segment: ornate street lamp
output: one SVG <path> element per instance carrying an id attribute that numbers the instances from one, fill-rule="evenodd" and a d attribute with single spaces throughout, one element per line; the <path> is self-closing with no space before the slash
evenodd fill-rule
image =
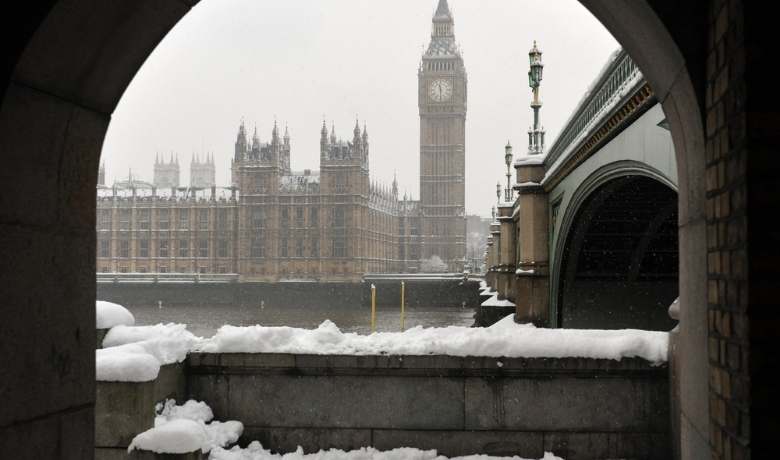
<path id="1" fill-rule="evenodd" d="M 529 155 L 544 153 L 544 129 L 540 127 L 539 112 L 542 104 L 539 98 L 539 89 L 542 78 L 543 71 L 542 52 L 538 49 L 535 40 L 533 46 L 529 53 L 529 59 L 530 69 L 528 72 L 529 85 L 532 90 L 533 96 L 531 107 L 534 112 L 534 121 L 533 126 L 529 131 Z"/>
<path id="2" fill-rule="evenodd" d="M 501 186 L 500 182 L 497 182 L 496 186 L 496 190 L 497 202 L 498 203 L 500 204 L 501 198 Z"/>
<path id="3" fill-rule="evenodd" d="M 507 170 L 506 174 L 507 182 L 505 191 L 506 197 L 507 202 L 511 201 L 512 195 L 512 191 L 510 183 L 510 179 L 511 175 L 510 170 L 511 165 L 513 156 L 512 153 L 512 147 L 509 141 L 505 147 L 505 161 Z"/>

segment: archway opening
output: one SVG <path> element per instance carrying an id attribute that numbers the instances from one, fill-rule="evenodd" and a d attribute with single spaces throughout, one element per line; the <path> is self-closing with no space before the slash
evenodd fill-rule
<path id="1" fill-rule="evenodd" d="M 675 322 L 668 316 L 667 309 L 678 295 L 678 214 L 677 193 L 661 182 L 642 175 L 629 175 L 610 180 L 592 192 L 579 209 L 565 243 L 558 306 L 559 324 L 566 328 L 588 328 L 609 329 L 632 328 L 658 330 L 670 330 Z"/>

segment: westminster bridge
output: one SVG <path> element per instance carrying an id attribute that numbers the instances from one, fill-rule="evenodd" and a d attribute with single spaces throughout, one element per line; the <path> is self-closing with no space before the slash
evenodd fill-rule
<path id="1" fill-rule="evenodd" d="M 678 280 L 677 205 L 677 168 L 671 134 L 663 111 L 653 91 L 634 62 L 621 49 L 612 56 L 545 155 L 522 155 L 513 162 L 516 176 L 512 195 L 500 194 L 487 251 L 488 281 L 500 297 L 515 302 L 519 318 L 555 327 L 671 329 L 675 324 L 666 311 L 677 296 Z"/>

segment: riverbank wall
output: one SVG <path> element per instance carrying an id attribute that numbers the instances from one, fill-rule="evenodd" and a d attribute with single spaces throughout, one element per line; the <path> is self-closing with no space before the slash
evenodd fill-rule
<path id="1" fill-rule="evenodd" d="M 407 306 L 446 307 L 461 307 L 474 308 L 479 305 L 478 282 L 456 278 L 423 279 L 376 278 L 357 283 L 283 282 L 273 283 L 234 282 L 230 283 L 184 282 L 97 282 L 97 298 L 121 304 L 127 307 L 157 306 L 159 301 L 166 306 L 205 306 L 216 307 L 223 305 L 256 306 L 262 303 L 269 307 L 283 306 L 298 307 L 369 307 L 371 284 L 375 284 L 377 291 L 377 304 L 381 306 L 400 305 L 401 280 L 405 285 L 405 300 Z"/>
<path id="2" fill-rule="evenodd" d="M 382 450 L 405 446 L 436 450 L 448 456 L 476 454 L 517 455 L 526 458 L 541 458 L 546 450 L 569 460 L 617 458 L 644 460 L 667 460 L 670 456 L 670 426 L 667 365 L 653 366 L 640 359 L 625 357 L 622 361 L 578 358 L 513 358 L 373 355 L 367 356 L 243 353 L 192 353 L 176 370 L 186 383 L 182 390 L 182 380 L 166 376 L 165 392 L 156 383 L 118 384 L 98 381 L 98 400 L 107 395 L 111 404 L 97 404 L 98 439 L 104 439 L 96 457 L 104 459 L 122 458 L 121 448 L 127 446 L 128 434 L 151 428 L 153 404 L 164 396 L 180 395 L 208 403 L 217 420 L 241 420 L 245 428 L 239 444 L 244 445 L 256 439 L 275 452 L 293 452 L 300 444 L 307 453 L 329 448 L 354 449 L 370 445 Z M 137 401 L 148 407 L 145 418 L 123 416 L 121 411 L 144 412 Z"/>

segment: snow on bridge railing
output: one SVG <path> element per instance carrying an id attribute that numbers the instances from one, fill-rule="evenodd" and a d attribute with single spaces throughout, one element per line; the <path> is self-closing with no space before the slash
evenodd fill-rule
<path id="1" fill-rule="evenodd" d="M 96 279 L 98 283 L 230 283 L 238 281 L 240 275 L 233 273 L 225 274 L 205 273 L 207 274 L 197 273 L 97 273 Z"/>
<path id="2" fill-rule="evenodd" d="M 545 161 L 548 170 L 552 169 L 559 161 L 564 153 L 568 156 L 580 142 L 590 134 L 604 116 L 618 106 L 627 94 L 628 90 L 641 84 L 644 79 L 638 67 L 623 49 L 615 51 L 594 81 L 577 106 L 548 151 Z"/>

